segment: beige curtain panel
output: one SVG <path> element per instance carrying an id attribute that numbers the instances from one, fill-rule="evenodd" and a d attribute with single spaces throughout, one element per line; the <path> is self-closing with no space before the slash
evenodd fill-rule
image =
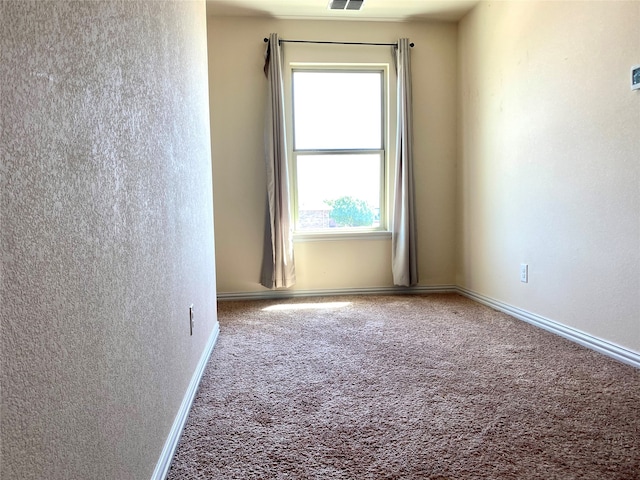
<path id="1" fill-rule="evenodd" d="M 417 249 L 415 216 L 415 202 L 413 168 L 412 133 L 412 101 L 410 51 L 409 39 L 400 38 L 395 53 L 397 76 L 397 145 L 392 226 L 392 269 L 394 284 L 400 286 L 412 286 L 418 284 Z"/>
<path id="2" fill-rule="evenodd" d="M 293 248 L 293 228 L 291 216 L 291 209 L 285 126 L 284 92 L 282 70 L 282 55 L 278 34 L 271 33 L 266 53 L 265 73 L 267 77 L 268 88 L 265 133 L 265 158 L 267 177 L 267 204 L 261 284 L 270 289 L 291 287 L 295 284 L 295 272 Z"/>

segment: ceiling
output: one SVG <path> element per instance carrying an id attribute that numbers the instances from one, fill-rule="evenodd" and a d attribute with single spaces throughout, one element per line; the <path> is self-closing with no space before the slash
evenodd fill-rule
<path id="1" fill-rule="evenodd" d="M 460 19 L 477 4 L 479 0 L 365 0 L 363 7 L 360 11 L 350 11 L 328 10 L 329 0 L 207 0 L 207 11 L 209 15 L 226 16 L 254 16 L 287 19 L 361 20 L 372 21 L 444 20 L 449 21 L 456 21 Z"/>

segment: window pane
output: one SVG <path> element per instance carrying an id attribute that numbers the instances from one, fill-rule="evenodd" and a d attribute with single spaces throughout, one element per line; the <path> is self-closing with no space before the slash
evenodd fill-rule
<path id="1" fill-rule="evenodd" d="M 356 227 L 377 228 L 380 224 L 380 195 L 382 154 L 308 155 L 297 154 L 297 167 L 298 217 L 297 230 L 316 230 L 326 228 L 352 228 Z"/>
<path id="2" fill-rule="evenodd" d="M 382 72 L 293 71 L 294 144 L 294 149 L 382 149 Z"/>

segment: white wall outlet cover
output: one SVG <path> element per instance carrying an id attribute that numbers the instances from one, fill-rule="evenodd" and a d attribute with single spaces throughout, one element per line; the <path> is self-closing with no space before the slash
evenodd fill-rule
<path id="1" fill-rule="evenodd" d="M 526 283 L 528 283 L 528 264 L 521 264 L 520 267 L 520 278 L 521 282 Z"/>
<path id="2" fill-rule="evenodd" d="M 640 90 L 640 65 L 636 65 L 636 66 L 631 67 L 631 89 L 634 90 Z"/>

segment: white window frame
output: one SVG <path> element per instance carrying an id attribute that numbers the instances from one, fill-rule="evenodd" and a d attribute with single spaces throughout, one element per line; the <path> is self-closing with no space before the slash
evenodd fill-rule
<path id="1" fill-rule="evenodd" d="M 285 97 L 287 113 L 291 121 L 287 122 L 287 134 L 291 177 L 290 183 L 294 222 L 295 227 L 298 223 L 297 155 L 325 155 L 369 153 L 380 154 L 380 182 L 379 227 L 356 227 L 350 228 L 342 227 L 334 229 L 316 229 L 294 230 L 294 240 L 301 241 L 364 239 L 389 238 L 389 189 L 390 185 L 389 181 L 391 168 L 390 163 L 390 126 L 389 63 L 317 63 L 293 62 L 289 64 L 285 88 L 288 93 Z M 294 145 L 293 96 L 293 71 L 318 71 L 322 72 L 343 71 L 379 72 L 382 77 L 382 113 L 381 126 L 382 130 L 381 149 L 339 149 L 331 150 L 327 149 L 315 150 L 303 149 L 295 150 Z"/>

